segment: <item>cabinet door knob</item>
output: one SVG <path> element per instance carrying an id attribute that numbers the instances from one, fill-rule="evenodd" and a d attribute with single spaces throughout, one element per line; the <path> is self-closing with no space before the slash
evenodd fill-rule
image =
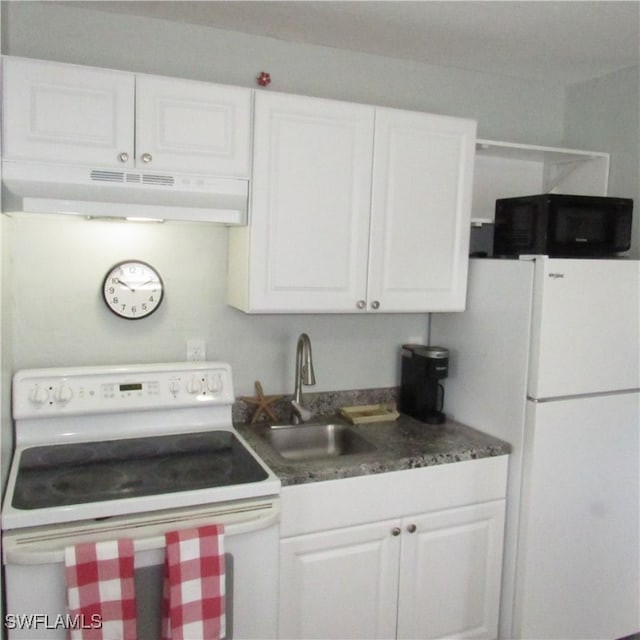
<path id="1" fill-rule="evenodd" d="M 118 156 L 119 161 L 123 163 L 127 162 L 129 158 L 129 154 L 125 152 L 121 152 Z"/>
<path id="2" fill-rule="evenodd" d="M 150 163 L 152 160 L 152 155 L 148 153 L 143 153 L 145 154 L 142 154 L 141 158 L 144 163 Z"/>
<path id="3" fill-rule="evenodd" d="M 391 530 L 391 534 L 394 536 L 398 536 L 401 534 L 401 530 L 399 527 L 395 527 Z"/>
<path id="4" fill-rule="evenodd" d="M 376 300 L 374 301 L 373 301 L 371 305 L 374 310 L 375 310 L 379 309 L 380 305 L 380 302 Z"/>
<path id="5" fill-rule="evenodd" d="M 363 300 L 358 300 L 356 304 L 357 308 L 360 309 L 364 309 L 366 306 L 366 302 Z"/>
<path id="6" fill-rule="evenodd" d="M 415 524 L 411 524 L 407 526 L 407 531 L 410 533 L 415 533 L 417 529 L 417 527 Z"/>

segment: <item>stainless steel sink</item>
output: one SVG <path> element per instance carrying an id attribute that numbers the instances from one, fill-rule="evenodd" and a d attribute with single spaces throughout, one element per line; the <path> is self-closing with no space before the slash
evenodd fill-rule
<path id="1" fill-rule="evenodd" d="M 328 458 L 374 452 L 377 448 L 370 443 L 348 426 L 340 424 L 303 424 L 299 425 L 275 425 L 261 435 L 281 457 L 286 459 L 300 460 Z"/>

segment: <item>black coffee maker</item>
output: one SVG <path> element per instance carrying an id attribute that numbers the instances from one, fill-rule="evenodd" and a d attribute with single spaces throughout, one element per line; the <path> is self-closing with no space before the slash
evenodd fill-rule
<path id="1" fill-rule="evenodd" d="M 442 411 L 444 398 L 444 387 L 439 381 L 447 377 L 449 353 L 447 349 L 441 347 L 412 344 L 402 345 L 401 382 L 399 404 L 399 410 L 403 413 L 429 424 L 441 424 L 447 419 Z"/>

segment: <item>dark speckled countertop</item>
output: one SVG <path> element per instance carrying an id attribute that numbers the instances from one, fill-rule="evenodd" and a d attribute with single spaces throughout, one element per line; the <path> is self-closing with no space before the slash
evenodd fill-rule
<path id="1" fill-rule="evenodd" d="M 441 425 L 427 425 L 402 414 L 396 421 L 349 425 L 376 448 L 375 452 L 311 460 L 298 461 L 283 459 L 261 436 L 269 427 L 265 425 L 235 424 L 236 428 L 262 459 L 280 479 L 283 486 L 423 467 L 508 454 L 511 449 L 509 444 L 465 425 L 449 420 Z M 338 417 L 330 421 L 349 424 Z"/>

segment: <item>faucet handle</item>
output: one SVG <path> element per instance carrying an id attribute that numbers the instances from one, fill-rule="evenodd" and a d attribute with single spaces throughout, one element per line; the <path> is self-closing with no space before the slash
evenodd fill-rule
<path id="1" fill-rule="evenodd" d="M 298 415 L 302 422 L 306 422 L 312 418 L 316 414 L 306 409 L 299 403 L 292 399 L 291 404 L 295 413 Z"/>

